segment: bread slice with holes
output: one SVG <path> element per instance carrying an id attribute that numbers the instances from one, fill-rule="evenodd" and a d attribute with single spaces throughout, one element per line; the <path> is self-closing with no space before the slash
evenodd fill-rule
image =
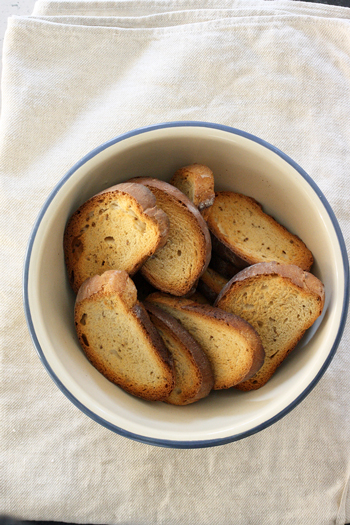
<path id="1" fill-rule="evenodd" d="M 151 322 L 143 305 L 137 301 L 137 290 L 126 272 L 111 269 L 100 276 L 95 276 L 85 281 L 78 291 L 75 307 L 75 327 L 81 345 L 87 357 L 94 367 L 109 380 L 133 395 L 149 400 L 163 400 L 168 398 L 174 386 L 174 373 L 173 360 L 157 331 Z"/>
<path id="2" fill-rule="evenodd" d="M 266 356 L 264 364 L 258 372 L 248 380 L 241 383 L 238 388 L 242 390 L 250 390 L 257 389 L 265 385 L 275 372 L 278 367 L 292 350 L 304 334 L 312 325 L 321 314 L 324 306 L 324 286 L 318 278 L 294 265 L 287 265 L 274 262 L 270 263 L 259 263 L 241 271 L 227 283 L 216 300 L 215 305 L 224 310 L 242 317 L 254 327 L 260 336 L 265 350 Z"/>
<path id="3" fill-rule="evenodd" d="M 150 189 L 156 198 L 157 206 L 163 210 L 169 218 L 170 225 L 168 238 L 166 244 L 147 260 L 140 270 L 142 274 L 156 289 L 178 296 L 182 296 L 190 293 L 200 277 L 205 271 L 209 264 L 211 253 L 211 243 L 209 231 L 205 221 L 198 210 L 188 198 L 179 190 L 166 182 L 151 178 L 139 178 L 130 180 Z"/>
<path id="4" fill-rule="evenodd" d="M 134 183 L 121 183 L 106 190 L 96 195 L 79 207 L 70 219 L 66 227 L 64 237 L 64 248 L 65 258 L 70 284 L 76 293 L 84 280 L 107 270 L 114 269 L 124 270 L 132 275 L 140 268 L 145 261 L 164 245 L 167 239 L 169 228 L 169 220 L 165 213 L 156 206 L 156 200 L 152 192 L 145 187 Z"/>
<path id="5" fill-rule="evenodd" d="M 176 187 L 188 197 L 199 210 L 202 210 L 209 207 L 213 204 L 215 198 L 214 183 L 214 176 L 212 170 L 207 166 L 195 163 L 184 167 L 177 170 L 170 181 L 170 183 Z"/>
<path id="6" fill-rule="evenodd" d="M 264 350 L 259 336 L 250 324 L 239 317 L 209 305 L 199 304 L 187 299 L 175 297 L 159 293 L 155 293 L 148 296 L 147 301 L 157 306 L 176 318 L 200 345 L 209 359 L 214 375 L 214 384 L 213 389 L 217 390 L 229 388 L 251 377 L 262 366 L 264 359 Z"/>
<path id="7" fill-rule="evenodd" d="M 217 192 L 213 206 L 209 208 L 206 218 L 212 237 L 213 249 L 222 258 L 230 261 L 236 266 L 241 269 L 246 266 L 262 262 L 274 261 L 286 264 L 294 264 L 309 272 L 313 262 L 313 257 L 311 252 L 301 240 L 263 211 L 261 204 L 252 198 L 244 195 L 228 191 Z"/>
<path id="8" fill-rule="evenodd" d="M 170 395 L 165 401 L 170 404 L 179 405 L 185 405 L 193 403 L 207 396 L 210 392 L 214 383 L 214 378 L 210 363 L 206 355 L 202 349 L 185 328 L 172 316 L 155 305 L 145 301 L 144 305 L 149 315 L 152 322 L 158 331 L 173 358 L 175 367 L 175 385 Z"/>
<path id="9" fill-rule="evenodd" d="M 198 283 L 197 288 L 198 291 L 207 298 L 210 304 L 214 303 L 218 295 L 224 286 L 227 284 L 228 280 L 226 279 L 214 270 L 212 268 L 208 267 L 205 273 L 201 277 Z"/>

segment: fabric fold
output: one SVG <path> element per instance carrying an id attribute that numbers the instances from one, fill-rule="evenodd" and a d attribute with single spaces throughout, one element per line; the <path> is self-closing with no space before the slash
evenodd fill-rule
<path id="1" fill-rule="evenodd" d="M 348 247 L 350 239 L 349 181 L 350 163 L 350 9 L 283 0 L 279 1 L 186 0 L 38 1 L 31 17 L 10 17 L 3 48 L 2 107 L 0 122 L 1 238 L 0 325 L 0 462 L 1 466 L 0 497 L 2 512 L 23 519 L 103 524 L 255 524 L 340 525 L 350 520 L 346 489 L 350 458 L 350 394 L 348 382 L 350 334 L 348 324 L 333 362 L 317 386 L 297 408 L 272 426 L 241 441 L 213 449 L 189 450 L 163 449 L 137 443 L 110 432 L 85 416 L 63 395 L 49 377 L 35 353 L 26 325 L 22 305 L 22 266 L 31 228 L 48 194 L 74 164 L 96 146 L 132 129 L 162 122 L 197 120 L 229 125 L 260 137 L 284 151 L 306 170 L 324 193 L 339 221 Z"/>

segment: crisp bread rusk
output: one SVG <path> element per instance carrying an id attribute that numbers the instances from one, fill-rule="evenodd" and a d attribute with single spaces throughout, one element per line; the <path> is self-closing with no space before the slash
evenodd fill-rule
<path id="1" fill-rule="evenodd" d="M 161 336 L 165 345 L 173 357 L 175 369 L 175 385 L 170 395 L 165 401 L 170 404 L 179 405 L 186 405 L 197 401 L 207 396 L 210 392 L 214 383 L 214 378 L 210 363 L 206 355 L 200 346 L 184 327 L 172 316 L 152 303 L 145 301 L 144 305 L 149 315 L 152 322 Z"/>
<path id="2" fill-rule="evenodd" d="M 206 354 L 210 362 L 214 375 L 214 390 L 229 388 L 254 375 L 262 365 L 264 358 L 264 350 L 259 336 L 249 323 L 238 317 L 208 305 L 195 303 L 189 299 L 180 298 L 158 293 L 153 293 L 146 300 L 163 309 L 178 320 L 199 344 Z"/>
<path id="3" fill-rule="evenodd" d="M 212 236 L 213 250 L 222 258 L 230 261 L 240 269 L 252 264 L 275 261 L 285 264 L 295 264 L 304 270 L 309 271 L 313 263 L 313 257 L 311 252 L 301 240 L 263 211 L 262 206 L 253 198 L 229 191 L 217 192 L 213 206 L 208 209 L 206 220 Z"/>
<path id="4" fill-rule="evenodd" d="M 183 296 L 192 291 L 199 278 L 205 271 L 209 263 L 211 254 L 211 243 L 209 231 L 205 221 L 196 207 L 181 191 L 166 182 L 151 178 L 141 177 L 130 180 L 148 187 L 154 194 L 158 205 L 169 217 L 170 224 L 168 240 L 165 245 L 155 253 L 153 257 L 149 258 L 141 268 L 142 275 L 157 289 L 178 296 Z"/>
<path id="5" fill-rule="evenodd" d="M 174 370 L 172 357 L 166 348 L 156 329 L 151 322 L 143 305 L 137 301 L 137 290 L 126 272 L 111 269 L 100 276 L 95 276 L 85 281 L 78 291 L 75 307 L 75 326 L 80 343 L 87 357 L 94 367 L 108 379 L 122 388 L 129 393 L 147 400 L 162 400 L 167 399 L 174 385 Z"/>
<path id="6" fill-rule="evenodd" d="M 199 280 L 197 287 L 197 289 L 203 296 L 207 298 L 210 304 L 214 303 L 218 295 L 221 291 L 223 287 L 227 284 L 228 280 L 221 275 L 210 267 L 209 266 Z"/>
<path id="7" fill-rule="evenodd" d="M 214 183 L 214 176 L 212 171 L 207 166 L 195 163 L 177 170 L 170 181 L 170 183 L 176 187 L 188 197 L 199 210 L 202 210 L 209 207 L 213 204 L 215 198 Z"/>
<path id="8" fill-rule="evenodd" d="M 243 270 L 230 280 L 223 289 L 216 300 L 215 305 L 226 311 L 240 316 L 248 321 L 260 335 L 266 356 L 264 364 L 254 377 L 240 384 L 238 388 L 242 390 L 250 390 L 257 389 L 266 384 L 278 367 L 296 345 L 306 331 L 316 320 L 321 315 L 324 304 L 324 286 L 318 278 L 294 265 L 287 265 L 274 262 L 270 263 L 259 263 Z"/>
<path id="9" fill-rule="evenodd" d="M 139 184 L 121 183 L 106 190 L 94 196 L 82 205 L 71 217 L 66 227 L 64 237 L 64 253 L 69 280 L 73 289 L 76 293 L 84 280 L 95 275 L 111 269 L 125 270 L 131 275 L 135 273 L 149 257 L 165 244 L 169 229 L 169 221 L 165 213 L 156 206 L 156 200 L 152 192 Z"/>

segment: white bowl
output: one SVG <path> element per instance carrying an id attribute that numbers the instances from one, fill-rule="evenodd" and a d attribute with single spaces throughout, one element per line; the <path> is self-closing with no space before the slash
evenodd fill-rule
<path id="1" fill-rule="evenodd" d="M 275 422 L 295 407 L 312 389 L 324 373 L 336 351 L 344 328 L 349 298 L 349 275 L 347 254 L 339 225 L 327 201 L 311 178 L 291 159 L 276 148 L 255 136 L 221 125 L 199 122 L 177 122 L 156 125 L 126 133 L 98 147 L 76 164 L 62 179 L 48 198 L 36 221 L 29 241 L 24 268 L 24 299 L 26 316 L 31 336 L 40 358 L 55 383 L 76 406 L 98 423 L 123 436 L 153 445 L 181 448 L 192 448 L 219 445 L 243 438 L 259 431 Z M 74 296 L 67 283 L 62 246 L 63 233 L 68 218 L 85 200 L 103 189 L 134 176 L 153 176 L 168 181 L 176 169 L 195 162 L 208 165 L 215 174 L 217 190 L 231 190 L 249 195 L 263 204 L 265 210 L 303 240 L 313 253 L 315 260 L 313 271 L 324 283 L 326 298 L 324 312 L 269 382 L 260 390 L 243 393 L 234 389 L 212 392 L 209 397 L 190 406 L 178 407 L 158 402 L 146 402 L 126 393 L 103 377 L 86 359 L 78 343 L 73 322 Z"/>

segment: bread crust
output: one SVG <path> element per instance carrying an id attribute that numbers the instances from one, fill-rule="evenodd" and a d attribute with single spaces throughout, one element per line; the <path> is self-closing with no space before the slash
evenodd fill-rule
<path id="1" fill-rule="evenodd" d="M 75 304 L 79 303 L 90 298 L 94 295 L 103 293 L 108 294 L 115 292 L 117 292 L 128 307 L 131 308 L 136 304 L 137 298 L 137 292 L 133 283 L 125 271 L 112 270 L 104 272 L 102 275 L 96 275 L 91 278 L 84 281 L 79 290 L 76 297 Z"/>
<path id="2" fill-rule="evenodd" d="M 148 177 L 138 177 L 129 180 L 133 182 L 146 186 L 151 190 L 159 191 L 175 204 L 174 205 L 187 212 L 190 222 L 188 234 L 197 236 L 200 240 L 201 250 L 196 261 L 192 261 L 193 266 L 192 277 L 185 283 L 174 286 L 170 286 L 168 282 L 160 279 L 158 274 L 151 271 L 147 262 L 142 266 L 141 271 L 142 275 L 156 288 L 166 293 L 181 296 L 191 293 L 200 276 L 205 272 L 209 264 L 211 256 L 211 241 L 209 231 L 206 223 L 198 210 L 190 200 L 178 189 L 166 182 L 156 179 Z M 171 244 L 171 230 L 169 231 L 168 243 Z"/>
<path id="3" fill-rule="evenodd" d="M 273 375 L 278 367 L 290 353 L 301 339 L 306 331 L 316 320 L 321 314 L 324 308 L 325 296 L 324 287 L 320 280 L 308 272 L 304 271 L 299 267 L 295 265 L 288 265 L 275 262 L 268 263 L 259 263 L 251 266 L 241 271 L 229 281 L 218 296 L 214 304 L 218 307 L 228 311 L 235 311 L 236 295 L 240 289 L 245 290 L 246 286 L 253 285 L 257 278 L 261 278 L 265 277 L 268 279 L 274 276 L 278 276 L 287 281 L 297 288 L 301 294 L 308 296 L 312 295 L 315 299 L 318 308 L 303 329 L 288 341 L 288 344 L 281 348 L 269 358 L 269 366 L 262 369 L 253 377 L 237 386 L 238 389 L 245 391 L 255 390 L 265 385 Z M 268 346 L 265 346 L 266 351 L 269 352 Z M 230 308 L 231 300 L 233 306 Z M 274 316 L 272 310 L 270 315 Z M 260 332 L 258 326 L 256 331 Z"/>
<path id="4" fill-rule="evenodd" d="M 132 281 L 125 271 L 112 270 L 106 272 L 101 276 L 97 275 L 85 281 L 78 293 L 76 298 L 74 318 L 77 335 L 81 346 L 86 356 L 94 367 L 109 380 L 131 394 L 144 399 L 162 401 L 168 397 L 174 386 L 174 365 L 172 357 L 152 323 L 142 303 L 137 301 L 137 291 Z M 135 321 L 135 329 L 142 333 L 144 340 L 148 341 L 153 353 L 152 359 L 157 362 L 165 378 L 161 386 L 157 389 L 145 386 L 140 386 L 136 377 L 121 378 L 118 371 L 109 366 L 99 353 L 98 349 L 91 346 L 88 340 L 91 334 L 86 334 L 86 327 L 81 321 L 85 313 L 86 303 L 105 304 L 110 299 L 116 297 L 123 305 L 131 318 Z"/>
<path id="5" fill-rule="evenodd" d="M 214 204 L 208 211 L 206 215 L 206 219 L 212 238 L 213 250 L 223 259 L 229 261 L 239 269 L 243 269 L 244 267 L 264 261 L 261 254 L 257 251 L 253 254 L 244 249 L 233 237 L 228 234 L 225 236 L 220 230 L 218 219 L 216 213 L 221 204 L 225 206 L 225 201 L 232 199 L 239 199 L 248 208 L 253 217 L 261 218 L 271 231 L 278 232 L 279 238 L 291 242 L 298 250 L 297 255 L 295 255 L 288 260 L 281 260 L 277 259 L 276 253 L 267 258 L 266 262 L 276 259 L 283 263 L 289 263 L 299 265 L 304 271 L 309 271 L 313 263 L 313 257 L 311 251 L 307 248 L 305 244 L 298 236 L 291 233 L 271 216 L 264 212 L 261 204 L 251 197 L 244 195 L 228 191 L 217 192 Z M 234 208 L 230 202 L 232 209 L 232 220 L 234 217 Z M 265 240 L 264 236 L 260 232 L 260 239 Z M 255 236 L 257 235 L 251 228 L 251 233 Z M 248 236 L 243 240 L 249 240 Z"/>
<path id="6" fill-rule="evenodd" d="M 170 181 L 170 183 L 185 193 L 200 211 L 212 206 L 215 199 L 214 182 L 214 176 L 212 170 L 207 166 L 196 163 L 183 167 L 177 170 Z M 188 184 L 192 190 L 193 197 L 192 199 L 184 189 L 184 184 Z"/>
<path id="7" fill-rule="evenodd" d="M 170 332 L 173 337 L 179 342 L 187 358 L 191 363 L 196 375 L 196 385 L 192 392 L 182 392 L 182 395 L 177 395 L 176 398 L 173 394 L 165 401 L 172 404 L 183 405 L 191 404 L 207 396 L 213 387 L 214 383 L 214 377 L 210 363 L 206 355 L 200 346 L 184 327 L 173 317 L 163 310 L 150 302 L 145 301 L 144 305 L 150 316 L 151 320 L 156 327 L 158 326 Z M 176 377 L 174 391 L 177 385 Z M 186 384 L 181 388 L 186 389 Z"/>
<path id="8" fill-rule="evenodd" d="M 204 321 L 212 319 L 231 327 L 240 332 L 249 343 L 253 351 L 253 357 L 252 364 L 250 368 L 240 380 L 245 381 L 254 376 L 261 367 L 264 361 L 265 355 L 264 349 L 262 345 L 260 337 L 255 329 L 246 321 L 240 317 L 213 306 L 205 304 L 200 304 L 195 302 L 190 299 L 172 297 L 161 293 L 156 292 L 148 297 L 147 301 L 160 307 L 164 304 L 169 304 L 176 309 L 186 312 L 190 312 L 202 317 Z M 218 386 L 215 383 L 213 389 L 229 388 L 234 385 L 230 384 Z"/>
<path id="9" fill-rule="evenodd" d="M 243 281 L 253 278 L 259 275 L 279 275 L 284 278 L 288 279 L 301 289 L 319 296 L 320 300 L 320 315 L 324 307 L 325 295 L 324 287 L 321 281 L 317 277 L 310 273 L 302 270 L 301 268 L 295 265 L 288 265 L 273 261 L 266 263 L 258 263 L 242 270 L 231 279 L 223 288 L 217 298 L 215 304 L 218 305 L 222 299 L 232 287 L 235 283 Z"/>
<path id="10" fill-rule="evenodd" d="M 63 244 L 66 264 L 70 285 L 76 293 L 86 278 L 92 277 L 93 273 L 87 274 L 83 267 L 81 262 L 85 255 L 85 240 L 87 235 L 94 235 L 92 226 L 96 223 L 90 217 L 99 209 L 112 204 L 119 196 L 129 196 L 133 201 L 139 217 L 152 222 L 159 234 L 148 247 L 143 247 L 142 252 L 137 252 L 138 247 L 134 248 L 135 255 L 133 263 L 125 263 L 125 267 L 115 269 L 126 270 L 131 276 L 141 267 L 144 262 L 166 243 L 169 231 L 169 220 L 166 214 L 156 206 L 156 199 L 150 190 L 137 184 L 121 183 L 105 190 L 95 195 L 78 208 L 70 218 L 65 229 Z M 94 274 L 101 274 L 106 268 L 101 267 L 98 262 L 94 267 Z"/>
<path id="11" fill-rule="evenodd" d="M 172 376 L 171 381 L 169 381 L 169 391 L 173 390 L 174 384 L 174 366 L 173 359 L 169 351 L 168 351 L 155 327 L 151 321 L 147 312 L 144 306 L 141 302 L 137 301 L 137 302 L 132 309 L 132 311 L 135 316 L 141 323 L 144 329 L 147 336 L 157 349 L 159 355 L 164 364 L 168 369 Z"/>

